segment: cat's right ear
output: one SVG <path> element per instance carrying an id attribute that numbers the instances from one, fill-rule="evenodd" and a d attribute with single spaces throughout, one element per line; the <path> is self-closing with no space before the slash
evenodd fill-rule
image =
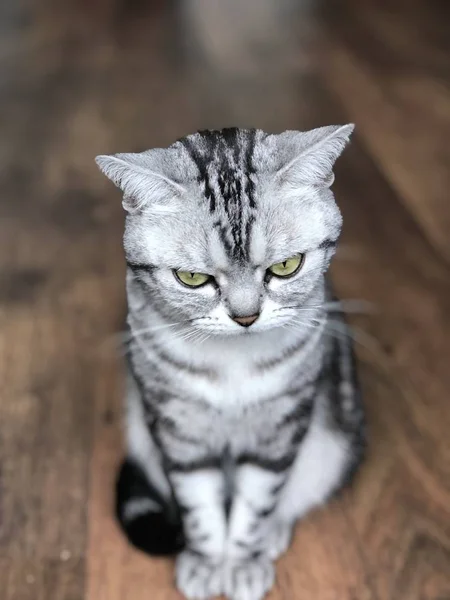
<path id="1" fill-rule="evenodd" d="M 123 191 L 123 208 L 130 213 L 135 213 L 150 205 L 155 212 L 174 212 L 174 198 L 179 196 L 186 191 L 180 184 L 174 181 L 164 173 L 164 162 L 156 149 L 140 153 L 124 153 L 112 155 L 100 155 L 95 158 L 96 162 L 101 171 L 118 187 Z"/>

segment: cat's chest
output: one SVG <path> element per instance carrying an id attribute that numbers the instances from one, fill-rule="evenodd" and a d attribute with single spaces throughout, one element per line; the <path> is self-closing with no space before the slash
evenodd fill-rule
<path id="1" fill-rule="evenodd" d="M 281 363 L 269 370 L 260 367 L 257 356 L 247 353 L 235 352 L 213 358 L 209 363 L 209 368 L 203 373 L 186 374 L 185 382 L 192 393 L 197 394 L 203 400 L 216 407 L 221 408 L 234 405 L 245 406 L 261 399 L 266 399 L 272 396 L 277 396 L 282 393 L 289 379 L 290 365 Z"/>
<path id="2" fill-rule="evenodd" d="M 214 407 L 235 406 L 242 407 L 281 396 L 293 388 L 298 388 L 304 379 L 309 380 L 320 363 L 320 347 L 317 343 L 317 336 L 312 336 L 305 341 L 292 338 L 280 340 L 261 340 L 241 345 L 236 343 L 221 347 L 207 346 L 190 350 L 190 354 L 185 356 L 185 360 L 189 359 L 191 364 L 203 366 L 202 368 L 180 371 L 178 385 Z"/>
<path id="3" fill-rule="evenodd" d="M 171 429 L 174 423 L 180 439 L 192 439 L 195 447 L 199 441 L 201 448 L 206 448 L 210 452 L 222 452 L 226 447 L 234 456 L 245 450 L 268 449 L 278 447 L 281 441 L 275 433 L 283 420 L 295 411 L 295 407 L 306 399 L 299 395 L 280 395 L 258 401 L 255 396 L 244 403 L 241 390 L 236 390 L 238 401 L 230 401 L 230 395 L 224 391 L 223 401 L 220 405 L 220 391 L 213 402 L 203 401 L 191 401 L 177 396 L 160 406 L 160 417 L 159 426 L 164 436 L 166 424 L 169 421 Z M 182 452 L 189 452 L 190 442 L 181 441 Z M 169 439 L 173 442 L 173 435 L 169 431 Z"/>
<path id="4" fill-rule="evenodd" d="M 310 336 L 306 339 L 299 339 L 295 331 L 270 334 L 262 336 L 246 336 L 241 339 L 232 338 L 228 341 L 216 340 L 200 344 L 188 344 L 176 337 L 171 339 L 163 335 L 155 346 L 145 353 L 139 346 L 135 346 L 142 364 L 145 379 L 152 383 L 153 375 L 149 367 L 152 363 L 147 360 L 148 355 L 153 359 L 165 382 L 164 393 L 179 398 L 192 398 L 214 408 L 223 410 L 227 407 L 239 409 L 279 397 L 300 386 L 303 379 L 311 379 L 311 369 L 315 369 L 319 362 L 316 355 L 320 347 L 317 343 L 317 336 Z"/>
<path id="5" fill-rule="evenodd" d="M 306 354 L 310 359 L 314 354 L 310 348 L 300 346 L 299 351 L 286 354 L 284 348 L 270 348 L 259 346 L 241 348 L 237 345 L 228 349 L 222 347 L 220 352 L 213 352 L 214 348 L 191 349 L 190 355 L 172 354 L 171 376 L 166 379 L 171 382 L 172 390 L 165 388 L 169 400 L 159 405 L 162 428 L 166 421 L 175 422 L 177 430 L 188 437 L 195 433 L 195 438 L 204 441 L 208 448 L 215 451 L 228 447 L 235 455 L 244 450 L 278 445 L 278 437 L 273 435 L 279 423 L 295 410 L 296 406 L 311 395 L 307 382 L 314 379 L 311 362 L 302 360 Z M 189 368 L 181 368 L 186 362 L 189 357 Z"/>

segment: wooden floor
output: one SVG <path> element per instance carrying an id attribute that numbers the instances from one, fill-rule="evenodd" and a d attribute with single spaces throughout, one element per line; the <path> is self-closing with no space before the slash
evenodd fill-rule
<path id="1" fill-rule="evenodd" d="M 277 584 L 270 600 L 449 600 L 450 594 L 450 68 L 449 3 L 444 0 L 323 0 L 186 0 L 182 2 L 155 0 L 17 0 L 0 4 L 0 500 L 0 600 L 176 600 L 171 562 L 151 560 L 127 548 L 112 517 L 112 483 L 121 452 L 121 365 L 117 342 L 124 318 L 124 266 L 121 248 L 123 218 L 119 195 L 96 169 L 92 158 L 99 153 L 142 149 L 170 142 L 195 129 L 231 125 L 254 126 L 274 131 L 353 121 L 358 125 L 354 142 L 338 164 L 335 190 L 344 213 L 345 233 L 333 273 L 341 296 L 371 301 L 374 312 L 352 319 L 361 344 L 358 351 L 370 426 L 370 453 L 353 488 L 299 525 L 293 547 L 279 563 Z"/>

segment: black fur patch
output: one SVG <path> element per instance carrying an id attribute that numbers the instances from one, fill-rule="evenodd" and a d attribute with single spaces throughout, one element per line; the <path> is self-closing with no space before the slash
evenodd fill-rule
<path id="1" fill-rule="evenodd" d="M 157 490 L 150 485 L 141 469 L 133 461 L 126 459 L 121 467 L 116 486 L 116 516 L 130 543 L 141 551 L 151 555 L 160 556 L 173 555 L 182 550 L 185 544 L 181 520 L 177 508 L 162 497 Z M 149 512 L 138 516 L 134 519 L 128 520 L 123 518 L 125 505 L 134 498 L 149 498 L 162 506 L 162 512 Z"/>

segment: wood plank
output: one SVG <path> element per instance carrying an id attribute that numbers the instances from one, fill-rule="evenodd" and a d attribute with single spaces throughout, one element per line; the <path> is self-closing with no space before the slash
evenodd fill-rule
<path id="1" fill-rule="evenodd" d="M 74 59 L 66 53 L 70 16 L 59 30 L 52 16 L 41 21 L 43 2 L 29 21 L 31 27 L 24 32 L 12 6 L 10 20 L 16 51 L 1 57 L 0 68 L 3 84 L 0 94 L 2 137 L 0 141 L 2 196 L 0 203 L 0 420 L 2 427 L 0 439 L 0 563 L 1 599 L 83 600 L 85 588 L 88 491 L 93 419 L 93 400 L 97 369 L 92 349 L 107 331 L 117 326 L 116 310 L 122 312 L 123 287 L 114 287 L 109 261 L 117 259 L 114 268 L 124 272 L 121 254 L 114 255 L 114 246 L 120 251 L 121 210 L 113 204 L 99 202 L 95 182 L 90 184 L 90 174 L 98 175 L 89 150 L 94 138 L 102 146 L 104 127 L 102 119 L 95 120 L 103 96 L 87 67 L 80 76 L 81 55 Z M 104 282 L 110 281 L 110 304 L 104 306 Z"/>
<path id="2" fill-rule="evenodd" d="M 398 34 L 407 32 L 394 17 L 372 8 L 363 19 L 353 19 L 354 28 L 359 28 L 357 42 L 347 22 L 343 33 L 335 27 L 321 66 L 327 84 L 347 111 L 350 119 L 355 121 L 365 144 L 406 206 L 414 215 L 432 244 L 449 260 L 450 254 L 448 231 L 450 225 L 447 192 L 450 183 L 448 137 L 450 133 L 450 95 L 444 81 L 439 80 L 423 66 L 411 67 L 411 53 L 415 57 L 419 47 L 428 49 L 429 59 L 439 61 L 439 51 L 423 42 L 420 46 L 417 36 L 409 35 L 403 42 L 403 53 L 409 52 L 410 63 L 395 63 L 397 55 L 395 44 L 401 43 Z M 363 36 L 370 40 L 365 46 L 372 47 L 371 53 L 360 52 L 360 43 Z M 394 59 L 380 64 L 380 56 L 387 53 Z M 373 40 L 373 28 L 379 33 Z"/>

